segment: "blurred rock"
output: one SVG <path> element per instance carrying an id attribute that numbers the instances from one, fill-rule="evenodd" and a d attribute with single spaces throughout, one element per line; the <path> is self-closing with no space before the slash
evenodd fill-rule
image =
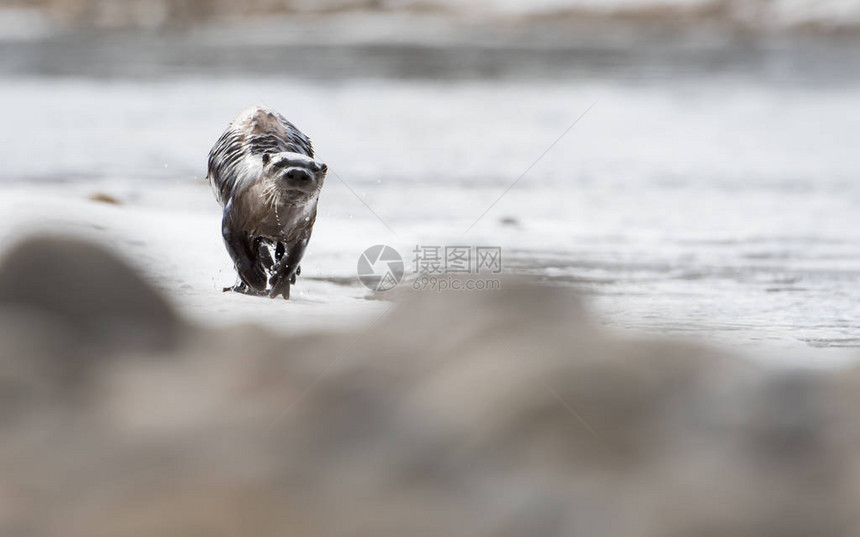
<path id="1" fill-rule="evenodd" d="M 622 338 L 595 325 L 567 290 L 503 280 L 502 291 L 409 293 L 361 334 L 315 334 L 287 338 L 249 327 L 208 331 L 186 327 L 135 273 L 98 247 L 74 241 L 41 238 L 12 250 L 0 271 L 0 521 L 0 535 L 83 536 L 373 535 L 558 536 L 854 536 L 860 529 L 853 507 L 858 499 L 857 429 L 852 418 L 860 374 L 775 370 L 691 344 Z M 67 342 L 103 340 L 112 344 L 89 344 L 86 376 L 65 375 L 64 361 L 79 351 Z M 128 327 L 130 322 L 151 335 L 172 345 L 149 347 Z M 54 396 L 58 378 L 82 388 L 73 397 Z"/>
<path id="2" fill-rule="evenodd" d="M 74 239 L 45 237 L 30 240 L 11 249 L 0 265 L 0 307 L 43 315 L 61 324 L 83 343 L 126 349 L 143 349 L 154 350 L 168 348 L 175 342 L 181 328 L 179 320 L 167 303 L 126 264 L 104 250 L 89 243 Z"/>

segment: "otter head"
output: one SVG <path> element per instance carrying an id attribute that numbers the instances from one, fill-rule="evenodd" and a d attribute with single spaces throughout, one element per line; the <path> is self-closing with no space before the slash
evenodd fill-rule
<path id="1" fill-rule="evenodd" d="M 272 180 L 279 190 L 294 197 L 314 196 L 321 188 L 327 172 L 327 165 L 303 154 L 290 152 L 281 152 L 273 154 L 264 154 L 262 158 L 264 169 L 264 176 L 268 179 Z"/>

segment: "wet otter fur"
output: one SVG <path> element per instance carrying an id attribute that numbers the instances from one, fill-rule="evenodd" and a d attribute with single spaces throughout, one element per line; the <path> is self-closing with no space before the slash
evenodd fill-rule
<path id="1" fill-rule="evenodd" d="M 327 165 L 315 159 L 310 139 L 276 111 L 263 107 L 252 107 L 239 114 L 209 152 L 208 179 L 223 210 L 222 231 L 225 245 L 234 263 L 239 279 L 237 284 L 224 290 L 262 296 L 290 298 L 290 288 L 301 271 L 299 264 L 309 241 L 316 218 L 318 197 L 327 172 Z"/>

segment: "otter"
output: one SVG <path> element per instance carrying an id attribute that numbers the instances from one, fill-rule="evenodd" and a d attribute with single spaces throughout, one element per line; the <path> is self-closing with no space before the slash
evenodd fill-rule
<path id="1" fill-rule="evenodd" d="M 309 241 L 316 218 L 318 197 L 327 172 L 327 165 L 316 160 L 310 139 L 275 110 L 257 106 L 243 111 L 230 125 L 209 153 L 207 177 L 223 210 L 222 231 L 224 243 L 238 274 L 238 283 L 223 290 L 252 295 L 290 298 L 290 286 L 301 272 L 300 263 Z"/>

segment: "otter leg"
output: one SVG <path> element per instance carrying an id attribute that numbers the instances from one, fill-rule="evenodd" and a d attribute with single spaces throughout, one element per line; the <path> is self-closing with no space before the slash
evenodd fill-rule
<path id="1" fill-rule="evenodd" d="M 232 199 L 225 207 L 222 222 L 222 234 L 226 248 L 233 261 L 242 284 L 258 293 L 265 293 L 267 282 L 265 271 L 258 261 L 256 254 L 252 249 L 253 245 L 248 235 L 238 228 L 235 221 L 232 217 Z M 233 290 L 243 292 L 238 284 Z"/>
<path id="2" fill-rule="evenodd" d="M 274 261 L 277 263 L 282 259 L 286 252 L 286 247 L 283 242 L 278 242 L 274 253 L 275 257 Z M 298 266 L 290 279 L 290 284 L 295 284 L 298 276 L 301 274 L 301 268 L 302 267 Z M 271 266 L 267 268 L 271 269 Z"/>
<path id="3" fill-rule="evenodd" d="M 272 299 L 281 296 L 289 300 L 290 292 L 290 285 L 296 281 L 295 277 L 298 270 L 299 264 L 303 256 L 309 239 L 301 239 L 286 243 L 286 253 L 276 265 L 274 268 L 274 273 L 270 281 L 271 287 L 269 295 Z"/>

